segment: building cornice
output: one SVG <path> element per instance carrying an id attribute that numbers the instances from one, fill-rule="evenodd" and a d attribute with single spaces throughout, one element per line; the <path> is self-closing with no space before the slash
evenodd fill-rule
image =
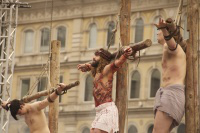
<path id="1" fill-rule="evenodd" d="M 44 62 L 36 64 L 34 63 L 36 62 L 30 62 L 30 64 L 28 65 L 24 65 L 19 62 L 15 64 L 15 68 L 14 66 L 15 72 L 19 71 L 19 72 L 23 71 L 26 72 L 24 71 L 37 70 L 41 70 L 42 66 L 45 65 L 46 61 L 44 61 Z M 155 54 L 153 55 L 142 55 L 140 59 L 140 62 L 146 61 L 150 61 L 161 60 L 162 56 L 162 54 Z M 89 61 L 91 60 L 79 60 L 77 61 L 71 61 L 61 62 L 60 65 L 61 69 L 65 67 L 66 69 L 66 67 L 75 66 L 78 64 L 84 63 Z M 19 58 L 24 58 L 22 57 L 21 57 Z M 17 60 L 17 57 L 16 58 Z"/>
<path id="2" fill-rule="evenodd" d="M 53 14 L 52 21 L 80 18 L 95 17 L 109 15 L 117 14 L 119 11 L 120 5 L 119 1 L 111 0 L 109 2 L 106 0 L 70 0 L 64 1 L 58 0 L 54 2 Z M 51 1 L 47 1 L 47 5 L 44 0 L 41 1 L 37 0 L 31 0 L 33 1 L 28 1 L 32 7 L 31 9 L 22 9 L 19 11 L 19 15 L 18 20 L 19 24 L 24 24 L 42 22 L 46 22 L 51 21 L 51 10 L 52 8 Z M 178 0 L 167 0 L 163 1 L 159 0 L 132 0 L 132 12 L 138 12 L 142 11 L 155 10 L 159 9 L 177 7 L 178 9 Z"/>

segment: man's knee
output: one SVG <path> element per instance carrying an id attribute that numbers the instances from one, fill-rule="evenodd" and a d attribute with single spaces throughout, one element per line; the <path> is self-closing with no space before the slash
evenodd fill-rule
<path id="1" fill-rule="evenodd" d="M 154 132 L 157 133 L 157 132 L 160 133 L 169 133 L 169 131 L 173 121 L 173 118 L 171 117 L 166 113 L 161 111 L 157 111 L 154 124 Z"/>
<path id="2" fill-rule="evenodd" d="M 166 129 L 162 128 L 163 127 L 155 124 L 153 129 L 153 133 L 169 133 L 169 129 L 165 128 Z"/>

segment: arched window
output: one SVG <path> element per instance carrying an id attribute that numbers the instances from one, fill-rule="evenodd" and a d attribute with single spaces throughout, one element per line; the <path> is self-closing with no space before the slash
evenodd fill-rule
<path id="1" fill-rule="evenodd" d="M 160 79 L 161 75 L 159 71 L 160 70 L 154 69 L 151 76 L 151 86 L 150 97 L 155 97 L 156 93 L 160 86 Z"/>
<path id="2" fill-rule="evenodd" d="M 64 48 L 65 47 L 66 37 L 66 28 L 63 26 L 61 26 L 57 28 L 57 40 L 61 41 L 61 48 Z"/>
<path id="3" fill-rule="evenodd" d="M 94 23 L 90 25 L 89 38 L 89 48 L 95 48 L 96 47 L 97 39 L 97 27 L 95 23 Z"/>
<path id="4" fill-rule="evenodd" d="M 185 124 L 181 123 L 178 128 L 177 131 L 177 133 L 185 133 Z"/>
<path id="5" fill-rule="evenodd" d="M 149 125 L 148 132 L 149 133 L 153 133 L 153 128 L 154 126 L 152 124 L 150 127 Z"/>
<path id="6" fill-rule="evenodd" d="M 131 125 L 128 130 L 128 133 L 138 133 L 138 132 L 137 128 L 133 125 Z"/>
<path id="7" fill-rule="evenodd" d="M 143 39 L 144 25 L 144 23 L 142 19 L 141 18 L 136 20 L 135 33 L 135 41 L 136 43 L 142 41 Z"/>
<path id="8" fill-rule="evenodd" d="M 86 79 L 85 88 L 85 96 L 84 94 L 85 98 L 84 96 L 84 101 L 92 101 L 93 96 L 92 98 L 93 86 L 93 77 L 90 75 L 88 75 Z"/>
<path id="9" fill-rule="evenodd" d="M 107 30 L 107 46 L 108 46 L 108 44 L 110 43 L 110 46 L 113 46 L 115 42 L 115 35 L 113 36 L 113 32 L 112 32 L 115 29 L 115 23 L 114 22 L 110 22 L 108 26 L 108 30 Z M 113 37 L 112 36 L 113 36 Z"/>
<path id="10" fill-rule="evenodd" d="M 85 127 L 82 132 L 83 133 L 90 133 L 90 129 L 87 127 Z"/>
<path id="11" fill-rule="evenodd" d="M 33 52 L 33 47 L 34 43 L 33 45 L 34 39 L 34 34 L 33 30 L 27 30 L 23 33 L 25 34 L 24 47 L 24 53 L 29 53 Z"/>
<path id="12" fill-rule="evenodd" d="M 139 98 L 140 86 L 140 75 L 138 71 L 134 71 L 136 72 L 133 72 L 131 79 L 131 89 L 130 98 Z"/>
<path id="13" fill-rule="evenodd" d="M 185 39 L 189 39 L 189 32 L 187 30 L 187 15 L 185 15 L 184 18 L 184 31 L 183 38 Z"/>
<path id="14" fill-rule="evenodd" d="M 157 32 L 157 27 L 153 25 L 153 42 L 156 43 L 157 43 L 157 34 L 158 30 Z M 158 24 L 160 16 L 159 16 L 155 18 L 154 21 L 155 24 Z"/>
<path id="15" fill-rule="evenodd" d="M 50 30 L 48 28 L 44 28 L 42 29 L 41 30 L 41 46 L 40 50 L 41 52 L 46 51 L 50 50 L 49 49 L 50 41 Z"/>

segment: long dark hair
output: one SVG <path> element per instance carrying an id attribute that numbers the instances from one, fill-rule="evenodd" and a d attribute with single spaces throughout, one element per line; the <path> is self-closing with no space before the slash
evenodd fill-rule
<path id="1" fill-rule="evenodd" d="M 17 120 L 19 119 L 16 117 L 16 116 L 19 110 L 20 108 L 21 110 L 21 105 L 23 105 L 25 104 L 21 101 L 17 99 L 15 99 L 11 101 L 10 104 L 10 108 L 9 106 L 11 114 L 14 119 Z"/>

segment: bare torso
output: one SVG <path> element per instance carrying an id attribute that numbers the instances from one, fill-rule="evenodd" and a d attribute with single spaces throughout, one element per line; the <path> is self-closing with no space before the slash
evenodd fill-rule
<path id="1" fill-rule="evenodd" d="M 178 46 L 176 51 L 170 51 L 168 48 L 167 44 L 164 44 L 163 52 L 162 63 L 162 81 L 161 86 L 164 87 L 169 86 L 167 85 L 179 84 L 183 85 L 185 84 L 186 66 L 186 57 L 185 53 L 179 45 Z"/>
<path id="2" fill-rule="evenodd" d="M 103 73 L 97 73 L 94 79 L 94 85 L 93 94 L 95 102 L 95 105 L 96 107 L 100 105 L 101 104 L 108 102 L 111 102 L 112 100 L 112 82 L 113 78 L 112 77 L 113 75 L 111 74 L 110 76 L 102 74 Z"/>
<path id="3" fill-rule="evenodd" d="M 45 115 L 43 110 L 40 110 L 40 111 L 31 106 L 31 105 L 31 104 L 27 106 L 29 106 L 29 110 L 27 114 L 25 114 L 25 121 L 29 128 L 31 133 L 50 133 L 46 119 Z"/>

